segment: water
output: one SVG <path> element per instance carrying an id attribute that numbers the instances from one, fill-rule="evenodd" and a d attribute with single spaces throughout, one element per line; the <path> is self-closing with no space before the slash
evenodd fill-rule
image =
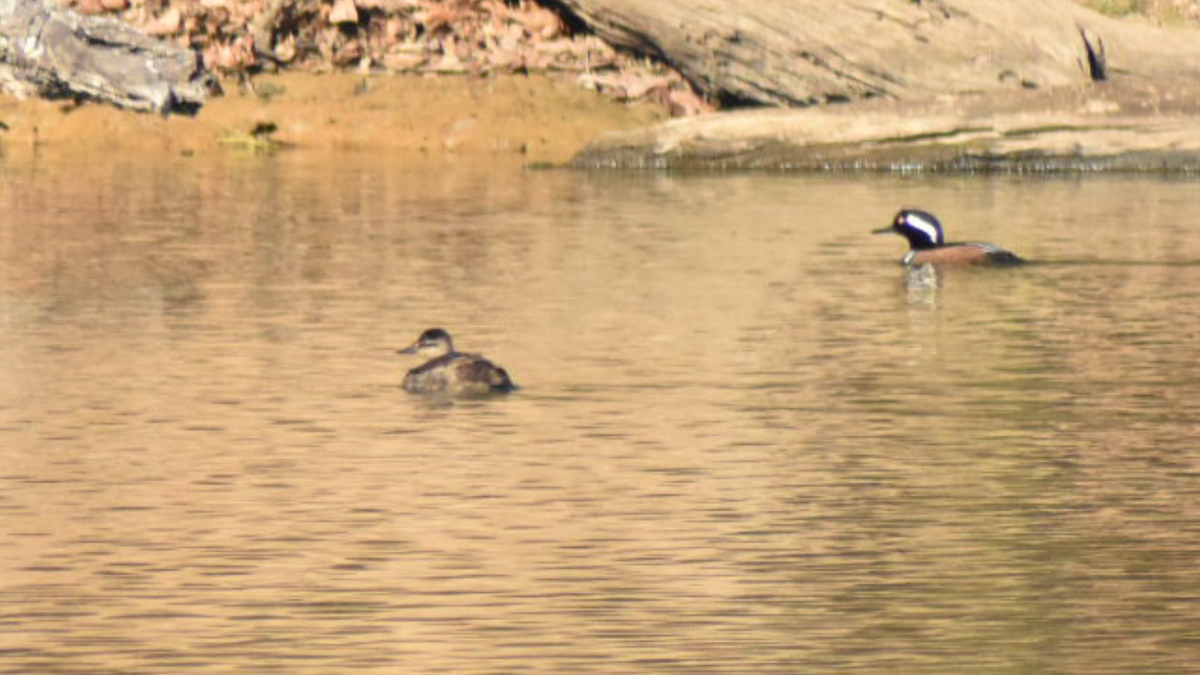
<path id="1" fill-rule="evenodd" d="M 1200 210 L 1195 183 L 1132 177 L 1078 179 L 863 176 L 598 174 L 392 165 L 379 158 L 282 157 L 79 163 L 51 158 L 5 168 L 0 225 L 0 673 L 469 673 L 1191 673 L 1200 668 L 1200 347 Z M 508 398 L 443 402 L 408 396 L 397 385 L 412 361 L 393 353 L 434 324 L 507 368 L 522 389 Z M 997 241 L 1040 263 L 1017 269 L 959 271 L 909 280 L 898 266 L 903 240 L 868 235 L 904 204 L 939 213 L 953 238 Z"/>

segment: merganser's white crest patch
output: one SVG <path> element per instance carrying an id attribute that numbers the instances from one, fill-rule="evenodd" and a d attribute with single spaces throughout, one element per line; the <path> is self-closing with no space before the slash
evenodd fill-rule
<path id="1" fill-rule="evenodd" d="M 940 244 L 939 230 L 937 226 L 917 213 L 907 213 L 905 219 L 906 224 L 919 231 L 925 234 L 931 244 Z"/>

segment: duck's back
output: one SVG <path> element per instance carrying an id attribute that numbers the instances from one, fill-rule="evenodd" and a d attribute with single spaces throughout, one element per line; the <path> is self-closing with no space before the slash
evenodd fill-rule
<path id="1" fill-rule="evenodd" d="M 434 359 L 408 372 L 403 380 L 403 387 L 408 391 L 416 393 L 502 393 L 511 391 L 516 388 L 506 371 L 479 355 L 454 352 Z"/>
<path id="2" fill-rule="evenodd" d="M 507 373 L 504 369 L 479 356 L 472 356 L 468 359 L 462 359 L 455 365 L 458 381 L 465 384 L 469 384 L 472 389 L 476 387 L 483 388 L 492 392 L 507 392 L 513 390 L 515 387 Z"/>
<path id="3" fill-rule="evenodd" d="M 963 242 L 959 243 L 950 243 L 928 249 L 912 250 L 901 261 L 907 265 L 919 265 L 928 263 L 958 265 L 988 264 L 993 265 L 1016 265 L 1025 262 L 1022 258 L 1007 250 L 991 244 L 979 242 Z"/>

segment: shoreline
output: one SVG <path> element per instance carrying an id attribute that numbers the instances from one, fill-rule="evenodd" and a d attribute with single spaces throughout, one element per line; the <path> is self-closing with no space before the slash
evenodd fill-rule
<path id="1" fill-rule="evenodd" d="M 233 79 L 222 82 L 225 94 L 212 98 L 194 117 L 176 116 L 165 117 L 123 110 L 104 104 L 0 97 L 0 150 L 7 159 L 42 152 L 130 152 L 193 156 L 237 152 L 268 152 L 277 150 L 386 152 L 411 160 L 479 157 L 510 164 L 565 164 L 588 143 L 605 133 L 645 127 L 669 118 L 666 106 L 647 101 L 623 103 L 580 86 L 573 77 L 548 74 L 474 76 L 366 75 L 342 72 L 319 74 L 292 72 L 254 76 L 249 86 Z"/>
<path id="2" fill-rule="evenodd" d="M 690 170 L 755 170 L 980 173 L 1084 173 L 1127 172 L 1195 175 L 1200 172 L 1200 86 L 1189 80 L 1159 80 L 1121 76 L 1106 82 L 1023 91 L 998 91 L 917 101 L 884 100 L 795 109 L 759 109 L 672 120 L 640 129 L 611 131 L 597 138 L 572 160 L 572 165 L 583 168 Z"/>
<path id="3" fill-rule="evenodd" d="M 1120 78 L 1106 83 L 1045 90 L 989 93 L 924 101 L 871 101 L 796 109 L 752 109 L 673 119 L 667 105 L 649 100 L 622 102 L 582 86 L 568 73 L 474 76 L 287 72 L 224 82 L 225 94 L 213 98 L 196 116 L 154 116 L 98 103 L 0 97 L 0 152 L 7 161 L 46 154 L 93 156 L 97 153 L 194 157 L 280 152 L 382 153 L 390 160 L 410 163 L 482 161 L 500 168 L 555 166 L 593 169 L 830 171 L 988 173 L 1086 173 L 1113 172 L 1200 174 L 1200 86 L 1188 81 L 1169 82 Z"/>

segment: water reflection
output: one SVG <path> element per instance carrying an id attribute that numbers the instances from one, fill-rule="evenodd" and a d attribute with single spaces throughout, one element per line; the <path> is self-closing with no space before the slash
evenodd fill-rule
<path id="1" fill-rule="evenodd" d="M 42 163 L 5 167 L 9 187 L 0 197 L 0 652 L 12 672 L 582 672 L 1189 672 L 1197 667 L 1196 430 L 1200 356 L 1191 301 L 1200 284 L 1191 184 L 1133 179 L 1059 180 L 805 176 L 607 175 L 392 166 L 378 159 L 287 156 L 215 162 Z M 902 204 L 927 204 L 979 238 L 1008 241 L 1039 263 L 1008 270 L 958 270 L 914 283 L 895 263 L 895 246 L 865 233 Z M 523 388 L 506 399 L 436 402 L 404 395 L 396 349 L 428 325 L 446 325 L 507 367 Z"/>

